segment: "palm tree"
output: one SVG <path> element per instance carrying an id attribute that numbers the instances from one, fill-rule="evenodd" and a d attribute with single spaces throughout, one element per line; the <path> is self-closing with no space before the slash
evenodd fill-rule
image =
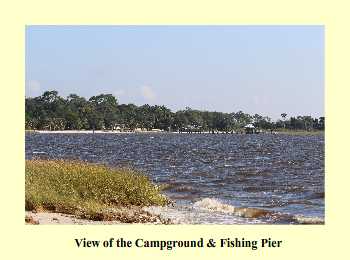
<path id="1" fill-rule="evenodd" d="M 285 129 L 285 119 L 287 115 L 286 113 L 282 113 L 281 116 L 283 118 L 284 124 L 283 123 Z"/>

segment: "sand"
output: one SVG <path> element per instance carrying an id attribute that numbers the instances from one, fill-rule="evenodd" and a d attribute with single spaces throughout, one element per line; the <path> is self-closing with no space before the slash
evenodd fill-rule
<path id="1" fill-rule="evenodd" d="M 88 130 L 57 130 L 53 131 L 45 130 L 37 130 L 33 131 L 28 131 L 33 133 L 48 134 L 55 134 L 59 133 L 72 134 L 88 134 L 95 133 L 114 134 L 123 134 L 142 133 L 165 133 L 165 131 L 134 131 L 124 132 L 108 130 L 94 130 L 96 131 Z"/>
<path id="2" fill-rule="evenodd" d="M 30 224 L 69 224 L 67 225 L 74 224 L 89 224 L 96 225 L 101 224 L 105 225 L 112 224 L 121 224 L 121 222 L 117 221 L 93 221 L 84 219 L 80 219 L 72 215 L 65 214 L 61 213 L 45 212 L 33 212 L 27 211 L 25 212 L 26 216 L 26 220 L 27 219 L 31 220 L 25 223 Z"/>
<path id="3" fill-rule="evenodd" d="M 143 208 L 134 206 L 126 208 L 123 207 L 114 209 L 117 214 L 115 215 L 116 217 L 112 220 L 92 220 L 80 218 L 76 216 L 62 213 L 52 212 L 47 212 L 25 211 L 25 220 L 26 224 L 66 224 L 70 225 L 73 224 L 84 225 L 88 224 L 95 225 L 106 225 L 135 223 L 148 224 L 172 224 L 171 220 L 162 216 L 159 214 L 149 212 Z"/>

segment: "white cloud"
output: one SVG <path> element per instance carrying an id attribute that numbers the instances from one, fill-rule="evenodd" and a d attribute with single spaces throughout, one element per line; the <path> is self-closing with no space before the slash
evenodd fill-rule
<path id="1" fill-rule="evenodd" d="M 155 100 L 156 99 L 156 95 L 152 88 L 149 86 L 143 86 L 140 88 L 141 94 L 146 101 L 151 102 Z"/>

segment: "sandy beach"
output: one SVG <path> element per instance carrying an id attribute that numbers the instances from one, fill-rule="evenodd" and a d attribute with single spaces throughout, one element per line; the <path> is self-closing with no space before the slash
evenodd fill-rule
<path id="1" fill-rule="evenodd" d="M 69 224 L 67 225 L 74 224 L 104 224 L 102 225 L 111 224 L 121 224 L 121 222 L 119 221 L 95 221 L 83 219 L 78 218 L 72 215 L 65 214 L 61 213 L 45 212 L 36 212 L 26 211 L 25 214 L 26 224 L 45 224 L 43 225 L 50 224 Z"/>
<path id="2" fill-rule="evenodd" d="M 90 134 L 95 133 L 114 134 L 123 134 L 142 133 L 164 133 L 164 131 L 134 131 L 126 132 L 107 130 L 94 130 L 96 131 L 88 130 L 58 130 L 54 131 L 44 130 L 37 130 L 33 131 L 30 131 L 34 133 L 47 134 L 55 134 L 59 133 L 72 134 Z"/>
<path id="3" fill-rule="evenodd" d="M 51 134 L 63 133 L 64 134 L 90 134 L 94 133 L 113 134 L 128 134 L 143 133 L 147 134 L 148 132 L 149 134 L 162 133 L 185 134 L 188 132 L 180 132 L 174 131 L 170 132 L 157 129 L 149 131 L 144 130 L 126 131 L 103 130 L 94 130 L 96 131 L 88 130 L 52 130 L 54 131 L 47 130 L 26 130 L 26 132 L 30 133 Z M 207 131 L 204 131 L 200 132 L 193 132 L 190 134 L 210 134 L 213 132 Z M 226 134 L 226 132 L 218 132 L 218 131 L 214 133 L 217 134 Z"/>
<path id="4" fill-rule="evenodd" d="M 26 224 L 44 225 L 51 224 L 84 225 L 88 224 L 91 225 L 102 225 L 125 224 L 172 224 L 170 219 L 165 218 L 160 216 L 160 214 L 153 214 L 138 207 L 131 208 L 125 208 L 119 209 L 119 212 L 123 212 L 118 216 L 121 220 L 92 220 L 80 218 L 74 215 L 67 214 L 54 212 L 45 212 L 25 211 L 25 220 Z"/>

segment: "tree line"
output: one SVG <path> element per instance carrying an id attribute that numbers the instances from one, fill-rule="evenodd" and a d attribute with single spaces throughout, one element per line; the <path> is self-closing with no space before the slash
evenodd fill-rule
<path id="1" fill-rule="evenodd" d="M 324 117 L 316 118 L 309 116 L 301 116 L 286 118 L 286 113 L 281 114 L 282 119 L 274 122 L 268 117 L 257 114 L 253 115 L 248 114 L 241 111 L 229 113 L 204 111 L 197 110 L 186 107 L 186 109 L 173 112 L 167 107 L 157 105 L 151 106 L 147 104 L 141 106 L 137 106 L 133 104 L 119 104 L 116 98 L 111 94 L 103 94 L 91 97 L 88 100 L 75 94 L 71 94 L 66 98 L 60 97 L 57 91 L 46 91 L 40 96 L 32 98 L 28 96 L 25 100 L 25 128 L 29 130 L 108 130 L 123 129 L 134 130 L 138 128 L 150 130 L 153 129 L 159 129 L 167 131 L 230 131 L 243 129 L 246 124 L 253 124 L 257 129 L 268 130 L 284 129 L 297 130 L 324 130 L 325 121 Z"/>

